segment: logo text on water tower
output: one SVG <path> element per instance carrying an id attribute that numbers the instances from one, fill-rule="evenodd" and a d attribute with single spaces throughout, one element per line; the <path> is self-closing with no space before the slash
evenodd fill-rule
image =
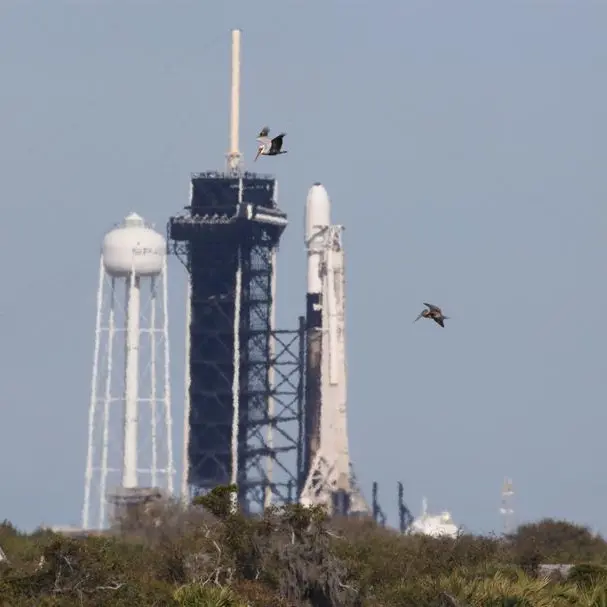
<path id="1" fill-rule="evenodd" d="M 165 251 L 164 247 L 133 247 L 133 255 L 138 256 L 149 255 L 153 255 L 162 256 Z"/>

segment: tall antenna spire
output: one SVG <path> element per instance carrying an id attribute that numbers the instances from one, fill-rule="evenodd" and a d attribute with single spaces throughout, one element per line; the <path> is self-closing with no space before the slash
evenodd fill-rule
<path id="1" fill-rule="evenodd" d="M 240 172 L 242 155 L 239 150 L 239 123 L 240 71 L 240 47 L 241 31 L 235 28 L 232 32 L 232 53 L 231 76 L 231 107 L 230 130 L 230 150 L 227 156 L 227 166 L 228 172 Z"/>
<path id="2" fill-rule="evenodd" d="M 503 533 L 506 535 L 514 532 L 514 511 L 512 505 L 512 499 L 514 495 L 513 484 L 511 478 L 505 478 L 502 488 L 501 497 L 501 504 L 500 513 L 503 519 Z"/>

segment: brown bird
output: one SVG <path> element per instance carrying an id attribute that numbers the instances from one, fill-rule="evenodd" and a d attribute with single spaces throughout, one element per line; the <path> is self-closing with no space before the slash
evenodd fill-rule
<path id="1" fill-rule="evenodd" d="M 256 155 L 254 160 L 256 161 L 260 155 L 272 156 L 287 153 L 287 150 L 282 150 L 283 140 L 287 133 L 281 133 L 273 138 L 269 137 L 270 128 L 266 126 L 261 131 L 257 139 L 258 143 L 257 155 Z"/>
<path id="2" fill-rule="evenodd" d="M 444 321 L 450 317 L 444 315 L 439 307 L 429 303 L 423 303 L 429 309 L 423 310 L 413 322 L 415 322 L 421 318 L 429 318 L 433 320 L 442 327 L 444 328 Z"/>

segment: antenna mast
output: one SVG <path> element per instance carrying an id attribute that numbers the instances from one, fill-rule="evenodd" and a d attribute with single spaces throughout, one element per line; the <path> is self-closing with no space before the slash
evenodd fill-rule
<path id="1" fill-rule="evenodd" d="M 503 518 L 503 532 L 505 536 L 514 532 L 514 523 L 513 525 L 514 511 L 512 505 L 512 498 L 514 494 L 512 479 L 506 478 L 504 480 L 501 495 L 501 504 L 500 513 Z"/>
<path id="2" fill-rule="evenodd" d="M 239 148 L 239 118 L 240 76 L 240 47 L 241 31 L 235 28 L 232 32 L 232 53 L 231 76 L 231 108 L 230 131 L 230 150 L 227 156 L 227 168 L 229 173 L 239 173 L 241 170 L 241 161 L 242 157 Z"/>

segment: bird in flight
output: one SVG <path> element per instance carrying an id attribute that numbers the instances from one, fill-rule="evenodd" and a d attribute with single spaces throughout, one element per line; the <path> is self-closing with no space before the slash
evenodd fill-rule
<path id="1" fill-rule="evenodd" d="M 258 143 L 257 156 L 256 154 L 255 161 L 256 161 L 260 155 L 270 156 L 287 153 L 287 150 L 282 150 L 283 140 L 287 133 L 281 133 L 274 138 L 270 138 L 269 135 L 270 130 L 269 127 L 264 127 L 259 134 L 257 139 Z"/>
<path id="2" fill-rule="evenodd" d="M 444 315 L 442 311 L 439 307 L 429 303 L 423 303 L 428 309 L 422 311 L 418 316 L 413 322 L 415 322 L 421 318 L 429 318 L 433 320 L 442 327 L 444 328 L 444 321 L 450 317 Z"/>

